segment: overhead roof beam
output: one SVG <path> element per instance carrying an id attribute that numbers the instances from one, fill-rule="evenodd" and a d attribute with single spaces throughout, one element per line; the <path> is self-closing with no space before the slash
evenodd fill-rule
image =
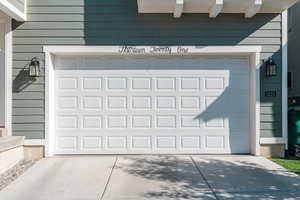
<path id="1" fill-rule="evenodd" d="M 223 8 L 224 3 L 223 0 L 214 0 L 214 3 L 209 13 L 209 17 L 212 18 L 214 18 L 218 16 L 221 12 Z"/>
<path id="2" fill-rule="evenodd" d="M 252 0 L 252 2 L 249 8 L 246 10 L 245 15 L 246 18 L 251 18 L 259 12 L 261 8 L 262 4 L 262 1 L 264 0 Z"/>
<path id="3" fill-rule="evenodd" d="M 176 0 L 175 5 L 174 14 L 174 18 L 180 18 L 182 14 L 183 10 L 184 2 L 184 0 Z"/>

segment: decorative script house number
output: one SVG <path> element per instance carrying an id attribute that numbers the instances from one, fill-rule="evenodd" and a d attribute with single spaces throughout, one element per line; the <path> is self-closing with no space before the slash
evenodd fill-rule
<path id="1" fill-rule="evenodd" d="M 189 48 L 180 46 L 176 47 L 172 46 L 153 46 L 147 47 L 129 46 L 121 46 L 119 49 L 119 53 L 124 54 L 185 54 L 189 52 Z"/>

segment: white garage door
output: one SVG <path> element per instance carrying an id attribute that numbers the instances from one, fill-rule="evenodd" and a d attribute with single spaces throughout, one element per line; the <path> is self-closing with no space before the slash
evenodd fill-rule
<path id="1" fill-rule="evenodd" d="M 249 92 L 250 78 L 249 59 L 245 57 L 190 57 L 186 56 L 172 57 L 128 57 L 100 56 L 60 56 L 55 59 L 55 79 L 56 86 L 55 99 L 56 111 L 55 154 L 133 154 L 152 153 L 156 154 L 181 153 L 250 153 Z"/>

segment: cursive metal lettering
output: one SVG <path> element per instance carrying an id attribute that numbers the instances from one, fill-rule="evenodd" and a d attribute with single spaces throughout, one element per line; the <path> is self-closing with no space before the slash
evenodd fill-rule
<path id="1" fill-rule="evenodd" d="M 140 48 L 133 46 L 121 46 L 119 50 L 119 53 L 124 54 L 144 54 L 146 53 L 146 49 L 144 48 Z"/>

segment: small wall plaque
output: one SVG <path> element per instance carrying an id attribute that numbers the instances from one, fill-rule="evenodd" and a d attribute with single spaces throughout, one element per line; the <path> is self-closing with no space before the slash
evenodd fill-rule
<path id="1" fill-rule="evenodd" d="M 265 97 L 276 97 L 277 95 L 277 91 L 275 90 L 268 90 L 266 91 L 265 92 Z"/>

